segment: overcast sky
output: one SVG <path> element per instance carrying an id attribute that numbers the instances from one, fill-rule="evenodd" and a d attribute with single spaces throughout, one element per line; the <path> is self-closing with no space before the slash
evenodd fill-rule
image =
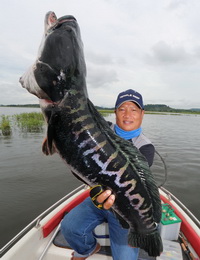
<path id="1" fill-rule="evenodd" d="M 53 0 L 1 0 L 0 31 L 0 105 L 38 103 L 37 98 L 27 92 L 19 83 L 19 78 L 36 59 L 38 49 L 43 33 L 44 16 L 50 10 L 55 12 L 58 18 L 65 15 L 70 14 L 75 16 L 80 26 L 84 49 L 87 68 L 87 86 L 90 99 L 95 105 L 109 107 L 113 107 L 118 93 L 131 88 L 140 92 L 143 96 L 145 104 L 165 104 L 174 108 L 200 108 L 200 0 L 92 0 Z"/>

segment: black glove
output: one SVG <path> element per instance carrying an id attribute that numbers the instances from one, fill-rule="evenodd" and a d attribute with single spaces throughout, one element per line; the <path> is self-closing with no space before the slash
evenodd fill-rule
<path id="1" fill-rule="evenodd" d="M 103 209 L 103 203 L 99 203 L 96 199 L 104 190 L 102 185 L 97 185 L 93 187 L 91 187 L 90 192 L 90 196 L 94 205 L 99 209 Z"/>
<path id="2" fill-rule="evenodd" d="M 100 194 L 106 190 L 106 187 L 105 187 L 101 185 L 97 185 L 95 186 L 90 188 L 90 196 L 94 205 L 99 209 L 104 209 L 103 204 L 106 200 L 102 203 L 99 203 L 96 199 Z M 118 213 L 111 209 L 123 228 L 128 229 L 129 227 L 129 225 Z"/>

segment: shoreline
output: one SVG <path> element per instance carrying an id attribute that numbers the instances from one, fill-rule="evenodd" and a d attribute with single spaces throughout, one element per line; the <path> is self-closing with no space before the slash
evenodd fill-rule
<path id="1" fill-rule="evenodd" d="M 150 114 L 167 115 L 188 115 L 200 115 L 200 109 L 199 111 L 191 110 L 177 109 L 173 109 L 170 111 L 161 111 L 145 110 L 145 114 Z M 28 104 L 26 105 L 0 105 L 0 109 L 1 107 L 4 108 L 40 108 L 39 104 Z M 96 107 L 96 108 L 100 113 L 105 114 L 110 114 L 114 113 L 114 108 L 111 109 L 107 108 L 102 108 Z"/>

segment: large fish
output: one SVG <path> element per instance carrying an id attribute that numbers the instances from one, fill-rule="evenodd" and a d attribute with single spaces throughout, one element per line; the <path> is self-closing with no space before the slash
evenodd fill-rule
<path id="1" fill-rule="evenodd" d="M 40 105 L 48 124 L 47 134 L 47 138 L 43 144 L 43 152 L 48 155 L 56 151 L 78 177 L 91 186 L 99 184 L 112 190 L 116 197 L 113 208 L 129 225 L 129 234 L 128 239 L 130 246 L 139 247 L 147 251 L 150 256 L 159 256 L 162 251 L 162 242 L 159 234 L 157 230 L 157 223 L 159 223 L 161 218 L 161 203 L 157 186 L 144 156 L 129 142 L 116 135 L 110 128 L 108 124 L 98 112 L 88 97 L 86 86 L 86 69 L 80 32 L 76 19 L 72 16 L 65 16 L 57 19 L 53 12 L 48 12 L 45 18 L 45 31 L 36 62 L 31 67 L 20 79 L 22 86 L 41 100 Z"/>

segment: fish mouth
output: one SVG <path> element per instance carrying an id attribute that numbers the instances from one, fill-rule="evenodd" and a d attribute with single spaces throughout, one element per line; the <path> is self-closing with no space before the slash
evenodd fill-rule
<path id="1" fill-rule="evenodd" d="M 60 24 L 66 22 L 73 21 L 77 21 L 75 17 L 71 15 L 67 15 L 63 16 L 58 19 L 58 23 Z"/>
<path id="2" fill-rule="evenodd" d="M 76 18 L 74 16 L 70 15 L 67 15 L 63 16 L 57 19 L 56 23 L 50 27 L 47 31 L 47 34 L 52 32 L 54 30 L 61 26 L 63 23 L 73 22 L 77 22 Z"/>
<path id="3" fill-rule="evenodd" d="M 56 105 L 59 103 L 57 102 L 53 102 L 52 100 L 46 99 L 39 99 L 40 106 L 44 108 L 50 105 Z"/>

